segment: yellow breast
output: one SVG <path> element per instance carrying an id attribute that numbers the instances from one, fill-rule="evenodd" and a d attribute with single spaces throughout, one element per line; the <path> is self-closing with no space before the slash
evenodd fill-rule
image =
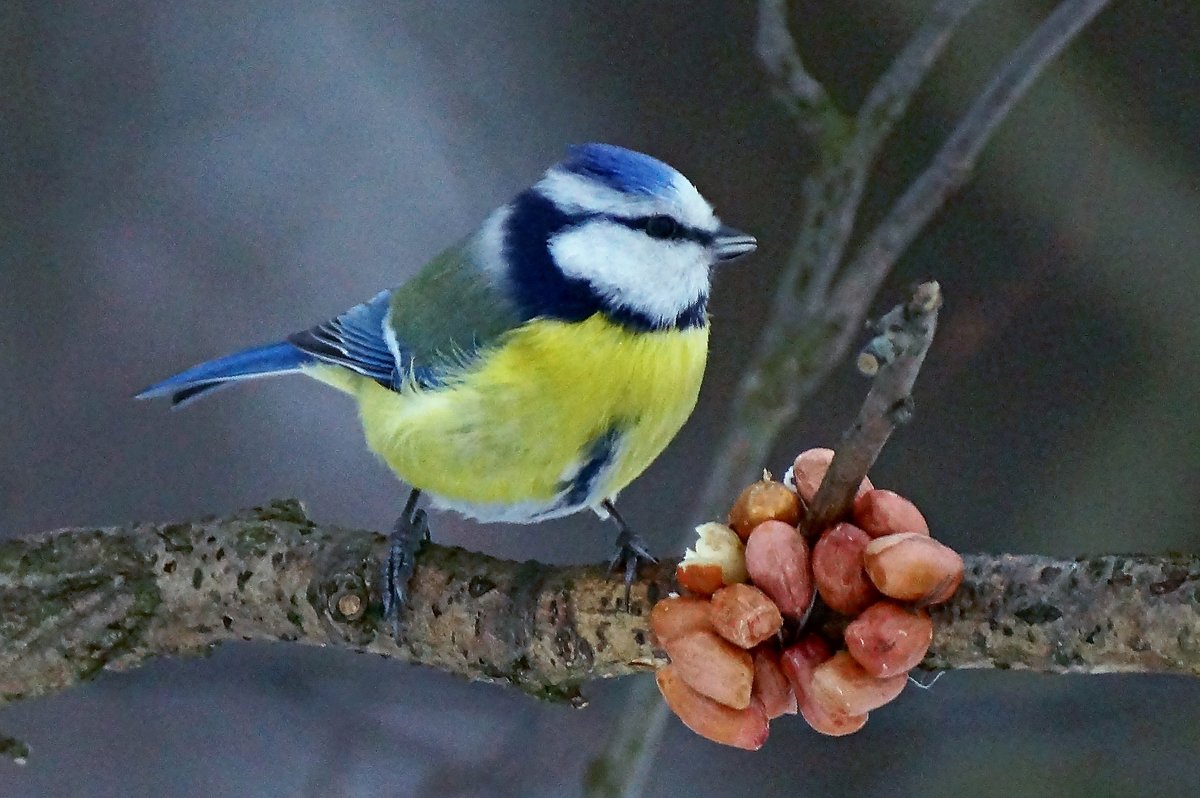
<path id="1" fill-rule="evenodd" d="M 708 326 L 683 331 L 631 332 L 596 315 L 582 322 L 533 321 L 507 334 L 444 387 L 395 392 L 336 367 L 314 368 L 313 376 L 357 395 L 368 444 L 405 482 L 435 495 L 442 503 L 479 518 L 520 521 L 565 514 L 597 503 L 621 490 L 645 470 L 678 432 L 695 406 L 707 355 Z"/>

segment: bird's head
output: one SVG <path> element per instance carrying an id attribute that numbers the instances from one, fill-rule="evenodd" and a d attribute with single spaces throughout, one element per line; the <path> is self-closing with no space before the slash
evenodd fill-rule
<path id="1" fill-rule="evenodd" d="M 532 315 L 578 320 L 599 311 L 626 325 L 640 329 L 665 329 L 703 325 L 712 265 L 755 251 L 756 239 L 722 224 L 709 204 L 686 177 L 668 165 L 649 156 L 605 143 L 572 147 L 566 159 L 549 169 L 542 179 L 499 212 L 491 224 L 502 245 L 510 283 L 523 307 Z"/>

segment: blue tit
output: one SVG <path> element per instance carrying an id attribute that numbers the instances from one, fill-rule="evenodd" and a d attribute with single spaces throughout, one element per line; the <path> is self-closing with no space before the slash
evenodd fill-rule
<path id="1" fill-rule="evenodd" d="M 707 357 L 709 325 L 706 309 L 712 266 L 754 251 L 756 239 L 722 224 L 692 183 L 672 167 L 647 155 L 604 143 L 576 146 L 532 186 L 492 213 L 477 231 L 432 259 L 415 277 L 326 322 L 268 344 L 202 363 L 142 391 L 138 399 L 168 395 L 179 406 L 230 383 L 266 376 L 299 372 L 355 398 L 368 446 L 407 484 L 432 497 L 433 507 L 448 508 L 482 521 L 535 522 L 590 509 L 614 517 L 621 529 L 617 563 L 625 565 L 627 585 L 646 550 L 615 513 L 612 500 L 662 453 L 694 409 Z"/>

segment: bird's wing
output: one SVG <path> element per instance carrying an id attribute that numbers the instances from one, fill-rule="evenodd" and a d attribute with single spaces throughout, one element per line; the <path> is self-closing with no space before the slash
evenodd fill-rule
<path id="1" fill-rule="evenodd" d="M 287 341 L 301 351 L 310 355 L 323 363 L 341 366 L 390 386 L 398 365 L 396 356 L 389 347 L 384 332 L 384 323 L 393 292 L 386 289 L 367 302 L 358 305 L 333 319 L 288 337 Z"/>
<path id="2" fill-rule="evenodd" d="M 289 337 L 288 342 L 324 363 L 342 366 L 399 391 L 410 377 L 424 387 L 440 385 L 449 374 L 467 365 L 479 350 L 524 321 L 493 271 L 481 267 L 469 246 L 460 244 L 441 253 L 410 281 L 395 289 L 387 290 L 331 320 Z"/>

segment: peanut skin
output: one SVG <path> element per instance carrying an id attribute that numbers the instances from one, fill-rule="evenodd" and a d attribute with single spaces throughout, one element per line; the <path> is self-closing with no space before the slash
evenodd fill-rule
<path id="1" fill-rule="evenodd" d="M 724 585 L 724 579 L 722 570 L 719 564 L 689 563 L 682 562 L 677 565 L 675 578 L 678 585 L 693 594 L 704 596 L 710 596 Z"/>
<path id="2" fill-rule="evenodd" d="M 757 648 L 752 652 L 754 667 L 754 682 L 752 690 L 753 699 L 757 699 L 763 706 L 769 719 L 773 719 L 785 714 L 796 714 L 798 710 L 796 695 L 787 676 L 782 668 L 780 652 L 772 645 L 765 645 Z"/>
<path id="3" fill-rule="evenodd" d="M 752 530 L 764 521 L 777 520 L 793 526 L 798 524 L 803 511 L 803 506 L 798 495 L 780 482 L 765 479 L 754 483 L 745 488 L 734 503 L 729 515 L 729 525 L 743 540 L 747 540 Z"/>
<path id="4" fill-rule="evenodd" d="M 893 601 L 884 600 L 871 605 L 845 627 L 844 637 L 849 654 L 871 675 L 882 678 L 906 673 L 920 663 L 932 642 L 933 625 L 927 611 L 907 608 Z"/>
<path id="5" fill-rule="evenodd" d="M 808 634 L 784 651 L 780 659 L 781 666 L 791 685 L 798 702 L 802 705 L 810 688 L 814 669 L 833 655 L 827 642 L 822 638 L 814 634 Z"/>
<path id="6" fill-rule="evenodd" d="M 859 715 L 850 715 L 830 709 L 815 701 L 808 701 L 800 706 L 800 713 L 805 720 L 815 731 L 828 736 L 843 736 L 854 733 L 862 729 L 868 719 L 868 715 L 864 713 Z"/>
<path id="7" fill-rule="evenodd" d="M 836 612 L 854 617 L 881 597 L 864 569 L 864 552 L 872 539 L 864 531 L 849 523 L 840 523 L 824 533 L 813 548 L 813 576 L 817 590 L 827 605 Z"/>
<path id="8" fill-rule="evenodd" d="M 663 646 L 680 676 L 692 689 L 732 709 L 744 709 L 750 704 L 754 669 L 750 653 L 728 642 L 711 630 L 697 630 L 666 641 Z"/>
<path id="9" fill-rule="evenodd" d="M 896 533 L 909 532 L 929 535 L 929 527 L 924 517 L 913 502 L 889 490 L 876 489 L 867 492 L 857 497 L 854 504 L 854 522 L 873 538 Z"/>
<path id="10" fill-rule="evenodd" d="M 907 681 L 907 675 L 903 673 L 891 677 L 881 678 L 870 675 L 847 651 L 839 651 L 833 657 L 813 669 L 812 680 L 802 705 L 811 700 L 820 704 L 828 711 L 852 716 L 865 714 L 894 700 L 903 689 Z"/>
<path id="11" fill-rule="evenodd" d="M 872 582 L 884 595 L 903 601 L 913 602 L 922 607 L 946 601 L 955 593 L 963 578 L 964 564 L 960 554 L 930 537 L 915 533 L 901 533 L 874 539 L 864 550 L 864 567 Z"/>
<path id="12" fill-rule="evenodd" d="M 796 528 L 783 522 L 772 520 L 758 525 L 752 532 L 746 545 L 746 567 L 751 579 L 775 604 L 784 616 L 798 618 L 805 615 L 812 601 L 813 589 L 808 546 Z"/>
<path id="13" fill-rule="evenodd" d="M 712 629 L 711 614 L 711 604 L 707 599 L 689 596 L 671 596 L 656 603 L 650 613 L 649 623 L 651 630 L 661 646 L 665 647 L 667 642 L 694 631 Z"/>
<path id="14" fill-rule="evenodd" d="M 797 493 L 806 505 L 811 503 L 832 461 L 834 454 L 833 449 L 823 448 L 813 448 L 800 453 L 795 460 L 792 467 L 792 477 Z M 864 478 L 856 495 L 860 496 L 874 487 L 868 478 Z"/>
<path id="15" fill-rule="evenodd" d="M 697 692 L 686 683 L 674 665 L 668 665 L 656 671 L 656 681 L 659 689 L 669 707 L 690 730 L 712 741 L 746 750 L 758 750 L 765 742 L 769 732 L 768 717 L 761 703 L 753 702 L 744 709 L 738 710 L 723 705 Z"/>

